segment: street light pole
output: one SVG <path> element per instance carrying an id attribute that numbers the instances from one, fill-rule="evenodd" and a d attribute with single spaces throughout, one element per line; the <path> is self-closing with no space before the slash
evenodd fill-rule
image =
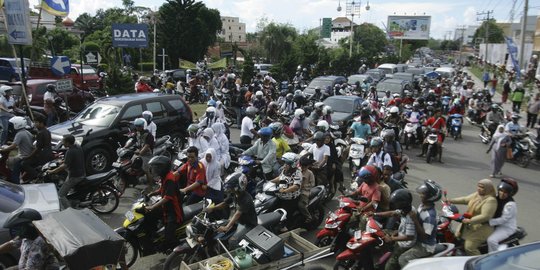
<path id="1" fill-rule="evenodd" d="M 354 23 L 353 23 L 355 14 L 356 15 L 360 15 L 361 0 L 347 0 L 346 3 L 346 16 L 351 16 L 350 34 L 349 39 L 350 46 L 349 47 L 349 57 L 352 58 L 352 43 L 354 32 Z M 339 8 L 338 6 L 338 10 L 339 12 Z"/>

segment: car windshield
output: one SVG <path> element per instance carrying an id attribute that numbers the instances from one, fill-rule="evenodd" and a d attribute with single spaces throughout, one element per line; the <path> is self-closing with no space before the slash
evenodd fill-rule
<path id="1" fill-rule="evenodd" d="M 380 79 L 381 78 L 381 74 L 379 72 L 373 71 L 369 72 L 369 71 L 365 73 L 369 74 L 372 77 L 376 79 Z"/>
<path id="2" fill-rule="evenodd" d="M 357 82 L 362 82 L 368 77 L 366 76 L 357 75 L 353 75 L 348 77 L 348 83 L 351 84 L 351 85 L 356 83 Z"/>
<path id="3" fill-rule="evenodd" d="M 18 185 L 3 181 L 0 181 L 0 212 L 5 213 L 11 213 L 17 209 L 23 204 L 25 195 L 23 189 Z"/>
<path id="4" fill-rule="evenodd" d="M 111 124 L 121 110 L 121 107 L 100 103 L 94 103 L 88 107 L 83 111 L 77 115 L 74 121 L 80 123 L 84 122 L 85 125 L 107 127 Z"/>
<path id="5" fill-rule="evenodd" d="M 379 83 L 377 86 L 377 90 L 380 91 L 389 91 L 393 93 L 401 93 L 401 85 L 396 83 L 382 82 L 384 83 Z"/>
<path id="6" fill-rule="evenodd" d="M 354 100 L 350 99 L 339 99 L 329 98 L 324 101 L 325 105 L 327 105 L 331 107 L 334 111 L 339 112 L 348 113 L 352 113 L 353 111 L 353 106 Z"/>

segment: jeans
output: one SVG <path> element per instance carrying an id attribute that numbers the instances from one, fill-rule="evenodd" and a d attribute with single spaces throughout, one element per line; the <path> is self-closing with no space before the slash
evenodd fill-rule
<path id="1" fill-rule="evenodd" d="M 522 102 L 521 101 L 517 102 L 519 101 L 513 101 L 513 103 L 512 108 L 513 112 L 519 113 L 520 111 Z"/>
<path id="2" fill-rule="evenodd" d="M 236 115 L 236 123 L 239 129 L 240 127 L 241 129 L 242 117 L 242 111 L 243 111 L 241 107 L 239 106 L 234 106 L 234 108 Z"/>
<path id="3" fill-rule="evenodd" d="M 59 200 L 60 198 L 61 209 L 66 209 L 70 207 L 72 206 L 67 198 L 67 195 L 72 188 L 73 188 L 79 183 L 85 179 L 85 176 L 78 177 L 74 177 L 68 176 L 66 180 L 63 184 L 58 192 Z"/>
<path id="4" fill-rule="evenodd" d="M 47 113 L 47 127 L 50 127 L 58 123 L 57 114 L 53 111 Z"/>
<path id="5" fill-rule="evenodd" d="M 527 122 L 526 127 L 534 128 L 534 126 L 537 120 L 538 114 L 527 113 Z"/>
<path id="6" fill-rule="evenodd" d="M 0 136 L 0 144 L 3 145 L 5 144 L 8 136 L 9 124 L 9 118 L 10 120 L 11 116 L 0 116 L 0 122 L 2 129 Z"/>
<path id="7" fill-rule="evenodd" d="M 20 176 L 22 165 L 21 166 L 22 160 L 20 157 L 15 157 L 12 162 L 13 162 L 12 172 L 11 177 L 11 182 L 16 184 L 20 184 Z"/>

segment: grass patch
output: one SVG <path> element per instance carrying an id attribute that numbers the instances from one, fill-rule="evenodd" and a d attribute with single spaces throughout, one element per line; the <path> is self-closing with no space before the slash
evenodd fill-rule
<path id="1" fill-rule="evenodd" d="M 190 104 L 190 108 L 191 108 L 193 114 L 193 118 L 194 120 L 200 118 L 204 114 L 207 107 L 207 105 L 205 104 Z"/>
<path id="2" fill-rule="evenodd" d="M 468 67 L 468 69 L 469 71 L 481 81 L 482 81 L 483 72 L 483 68 L 475 65 Z M 499 94 L 501 94 L 503 90 L 504 78 L 500 78 L 502 77 L 498 74 L 497 75 L 498 81 L 497 85 L 496 90 Z M 493 71 L 489 71 L 490 73 L 490 77 L 494 76 L 493 75 Z M 489 83 L 487 87 L 491 87 Z M 480 87 L 483 86 L 483 81 L 481 86 L 480 84 Z"/>

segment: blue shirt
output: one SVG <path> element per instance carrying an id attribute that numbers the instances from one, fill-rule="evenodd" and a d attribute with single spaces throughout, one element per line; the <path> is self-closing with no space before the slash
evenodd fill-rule
<path id="1" fill-rule="evenodd" d="M 437 229 L 437 214 L 434 206 L 427 208 L 423 205 L 419 205 L 417 213 L 420 221 L 424 230 L 427 235 L 425 239 L 420 240 L 423 247 L 429 252 L 434 252 L 436 243 Z"/>
<path id="2" fill-rule="evenodd" d="M 351 128 L 354 132 L 354 137 L 359 138 L 367 139 L 367 135 L 371 135 L 371 126 L 368 124 L 363 123 L 359 122 L 354 122 L 351 127 Z"/>

